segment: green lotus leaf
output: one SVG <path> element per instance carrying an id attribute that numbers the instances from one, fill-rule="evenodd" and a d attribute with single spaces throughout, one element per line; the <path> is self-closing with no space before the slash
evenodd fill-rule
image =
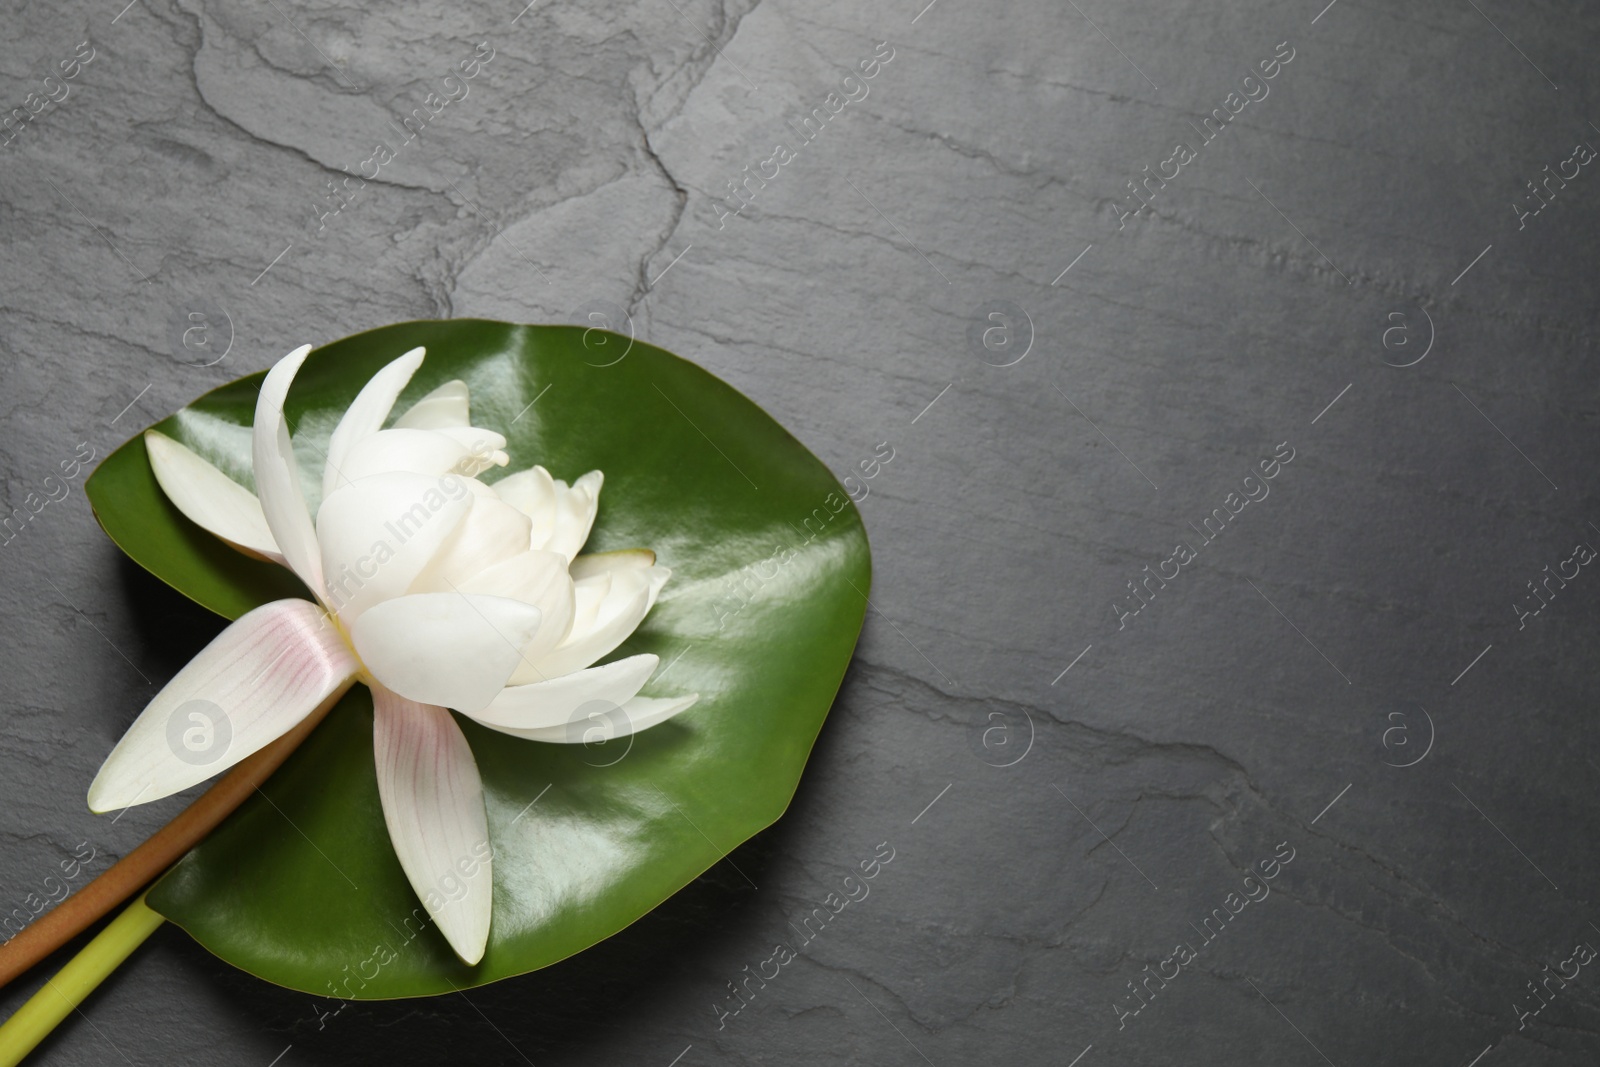
<path id="1" fill-rule="evenodd" d="M 493 920 L 487 952 L 478 966 L 464 966 L 430 924 L 393 853 L 381 811 L 373 763 L 371 698 L 356 686 L 262 790 L 164 876 L 149 896 L 149 904 L 227 962 L 274 983 L 318 994 L 365 999 L 441 994 L 545 967 L 612 935 L 654 908 L 784 812 L 842 678 L 862 624 L 870 580 L 870 552 L 860 515 L 824 465 L 753 402 L 711 374 L 661 349 L 596 329 L 459 320 L 404 322 L 337 341 L 310 354 L 285 405 L 304 469 L 316 469 L 337 419 L 373 372 L 413 346 L 429 353 L 396 410 L 452 378 L 469 383 L 474 424 L 505 433 L 514 471 L 538 463 L 566 480 L 598 467 L 607 479 L 587 552 L 649 546 L 675 573 L 654 610 L 614 657 L 652 651 L 662 661 L 644 695 L 702 694 L 693 709 L 654 729 L 603 744 L 544 744 L 505 737 L 458 716 L 481 770 L 494 855 Z M 273 599 L 309 594 L 287 570 L 242 556 L 187 520 L 164 498 L 137 436 L 103 460 L 86 487 L 102 527 L 135 562 L 198 603 L 230 619 Z M 250 430 L 261 373 L 224 385 L 156 426 L 250 486 Z M 316 479 L 306 477 L 307 498 L 316 506 Z"/>

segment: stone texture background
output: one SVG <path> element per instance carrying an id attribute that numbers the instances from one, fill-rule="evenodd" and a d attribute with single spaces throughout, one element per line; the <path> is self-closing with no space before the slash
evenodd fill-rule
<path id="1" fill-rule="evenodd" d="M 614 325 L 696 360 L 761 403 L 843 476 L 885 441 L 896 451 L 861 504 L 875 547 L 876 589 L 859 652 L 788 817 L 733 855 L 759 891 L 723 864 L 633 929 L 559 967 L 454 998 L 338 1007 L 235 973 L 167 927 L 40 1050 L 38 1063 L 912 1064 L 1584 1064 L 1600 1058 L 1600 975 L 1587 968 L 1535 1016 L 1527 984 L 1599 934 L 1595 920 L 1599 578 L 1588 569 L 1520 626 L 1515 602 L 1584 540 L 1600 544 L 1592 458 L 1600 438 L 1594 347 L 1600 177 L 1587 165 L 1534 217 L 1526 184 L 1600 138 L 1593 74 L 1600 10 L 1567 0 L 1073 2 L 600 0 L 350 6 L 312 0 L 11 3 L 0 53 L 2 103 L 17 108 L 87 38 L 94 58 L 0 153 L 0 475 L 11 508 L 83 442 L 100 454 L 195 395 L 299 345 L 419 316 L 573 322 L 606 307 Z M 0 901 L 18 905 L 82 841 L 100 869 L 171 815 L 165 804 L 98 819 L 82 803 L 93 770 L 142 704 L 220 625 L 125 563 L 92 520 L 78 481 L 1 548 Z M 897 854 L 872 887 L 744 1010 L 718 1024 L 727 986 L 882 840 Z M 1123 628 L 1112 604 L 1285 441 L 1295 457 L 1255 502 Z M 1117 203 L 1284 41 L 1295 58 L 1140 214 L 1119 227 Z M 1136 1017 L 1127 983 L 1162 958 L 1284 841 L 1294 861 Z M 479 76 L 319 231 L 318 205 L 482 41 L 494 52 Z M 882 41 L 894 58 L 736 217 L 717 206 Z M 205 343 L 180 340 L 190 313 L 207 317 Z M 0 997 L 9 1012 L 43 979 L 37 974 Z"/>

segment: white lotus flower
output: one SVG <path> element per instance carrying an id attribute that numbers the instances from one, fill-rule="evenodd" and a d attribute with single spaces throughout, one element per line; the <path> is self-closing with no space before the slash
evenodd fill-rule
<path id="1" fill-rule="evenodd" d="M 372 687 L 377 779 L 389 835 L 408 879 L 458 956 L 471 965 L 482 958 L 490 925 L 492 884 L 483 789 L 470 747 L 448 708 L 516 738 L 560 743 L 638 732 L 693 705 L 698 695 L 659 700 L 636 695 L 659 664 L 649 653 L 592 667 L 629 636 L 648 612 L 670 573 L 645 549 L 579 557 L 595 516 L 602 475 L 593 470 L 569 486 L 537 466 L 485 486 L 474 475 L 508 462 L 503 435 L 469 425 L 466 383 L 454 380 L 425 396 L 385 430 L 393 404 L 425 357 L 420 347 L 383 368 L 361 391 L 330 437 L 315 524 L 307 505 L 282 403 L 310 347 L 306 345 L 282 359 L 263 380 L 252 429 L 255 496 L 189 449 L 153 430 L 144 439 L 160 487 L 185 516 L 244 552 L 285 564 L 306 583 L 320 604 L 294 598 L 267 604 L 240 617 L 162 688 L 110 754 L 88 791 L 91 810 L 106 812 L 172 795 L 233 765 L 288 731 L 354 678 Z M 586 709 L 615 707 L 622 712 L 587 716 Z"/>

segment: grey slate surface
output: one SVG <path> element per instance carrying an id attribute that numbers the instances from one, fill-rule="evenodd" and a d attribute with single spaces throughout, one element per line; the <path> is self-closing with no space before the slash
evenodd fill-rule
<path id="1" fill-rule="evenodd" d="M 1593 459 L 1600 432 L 1594 349 L 1600 179 L 1573 146 L 1600 143 L 1593 73 L 1600 14 L 1592 5 L 1508 0 L 980 3 L 667 0 L 426 4 L 8 3 L 0 72 L 5 107 L 20 107 L 88 39 L 94 56 L 0 152 L 0 476 L 11 508 L 84 442 L 101 456 L 141 426 L 296 346 L 411 317 L 578 321 L 597 305 L 624 309 L 623 327 L 705 365 L 763 405 L 843 476 L 885 441 L 896 451 L 861 501 L 877 563 L 873 609 L 849 675 L 789 815 L 733 855 L 758 891 L 724 863 L 623 935 L 555 968 L 458 997 L 342 1008 L 254 981 L 167 927 L 40 1050 L 37 1063 L 912 1064 L 1587 1064 L 1600 1058 L 1600 975 L 1589 967 L 1541 1001 L 1527 987 L 1600 933 L 1595 893 L 1599 581 L 1586 566 L 1535 616 L 1528 584 L 1600 537 Z M 91 519 L 79 477 L 0 551 L 0 901 L 19 905 L 83 841 L 98 871 L 172 814 L 159 804 L 111 821 L 85 811 L 84 787 L 143 701 L 220 627 L 124 561 Z M 881 840 L 896 854 L 872 887 L 735 1016 L 727 988 Z M 494 51 L 475 79 L 335 215 L 324 198 L 483 41 Z M 1210 543 L 1196 528 L 1281 444 L 1294 456 Z M 1293 856 L 1211 943 L 1198 928 L 1281 843 Z M 1127 584 L 1162 566 L 1182 541 L 1196 553 L 1136 616 Z M 735 216 L 727 183 L 758 172 L 780 142 L 795 153 Z M 1194 151 L 1135 217 L 1127 182 L 1158 172 L 1180 141 Z M 894 55 L 869 82 L 843 82 L 883 41 Z M 190 313 L 208 317 L 209 348 L 181 343 Z M 1127 983 L 1179 967 L 1147 1004 Z M 794 127 L 817 107 L 830 118 L 803 146 Z M 43 980 L 39 973 L 0 996 L 7 1013 Z M 1216 107 L 1232 120 L 1207 143 L 1199 126 Z M 1526 183 L 1573 167 L 1536 202 Z M 1292 48 L 1270 82 L 1245 76 Z"/>

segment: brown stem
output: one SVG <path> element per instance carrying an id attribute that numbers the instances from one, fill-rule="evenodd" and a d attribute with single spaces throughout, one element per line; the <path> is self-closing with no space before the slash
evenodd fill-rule
<path id="1" fill-rule="evenodd" d="M 243 802 L 283 763 L 345 693 L 348 683 L 337 690 L 289 732 L 240 762 L 226 775 L 155 834 L 0 948 L 0 989 L 143 888 L 185 854 Z"/>

